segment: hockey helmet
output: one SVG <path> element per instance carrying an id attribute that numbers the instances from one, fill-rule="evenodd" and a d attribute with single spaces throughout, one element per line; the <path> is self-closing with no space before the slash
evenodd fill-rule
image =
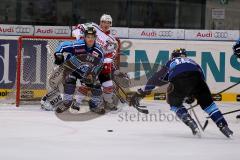
<path id="1" fill-rule="evenodd" d="M 240 57 L 240 37 L 239 40 L 233 45 L 233 49 L 234 55 L 236 55 L 239 59 Z"/>
<path id="2" fill-rule="evenodd" d="M 92 26 L 87 26 L 86 31 L 85 29 L 84 35 L 86 38 L 86 35 L 91 34 L 95 36 L 96 36 L 96 31 L 94 27 Z"/>
<path id="3" fill-rule="evenodd" d="M 111 15 L 105 14 L 103 14 L 100 19 L 100 23 L 102 21 L 110 22 L 112 26 L 112 19 Z"/>
<path id="4" fill-rule="evenodd" d="M 179 49 L 175 49 L 171 54 L 171 59 L 178 57 L 187 57 L 187 54 L 185 49 L 183 48 L 177 48 Z"/>

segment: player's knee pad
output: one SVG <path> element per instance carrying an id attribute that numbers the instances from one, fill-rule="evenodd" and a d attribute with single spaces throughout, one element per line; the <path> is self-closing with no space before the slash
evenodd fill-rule
<path id="1" fill-rule="evenodd" d="M 68 76 L 65 80 L 64 89 L 64 93 L 67 94 L 71 95 L 74 94 L 76 86 L 76 77 L 72 76 Z"/>
<path id="2" fill-rule="evenodd" d="M 92 108 L 104 107 L 103 101 L 102 97 L 98 96 L 93 96 L 89 101 L 89 107 Z"/>
<path id="3" fill-rule="evenodd" d="M 71 107 L 71 106 L 73 102 L 73 95 L 68 94 L 64 94 L 63 97 L 63 105 L 68 108 Z"/>
<path id="4" fill-rule="evenodd" d="M 71 74 L 65 77 L 65 84 L 76 84 L 77 79 L 76 76 L 75 76 Z"/>

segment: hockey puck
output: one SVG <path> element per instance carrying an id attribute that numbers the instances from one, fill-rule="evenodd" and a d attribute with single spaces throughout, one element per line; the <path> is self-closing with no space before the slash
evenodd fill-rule
<path id="1" fill-rule="evenodd" d="M 113 132 L 113 130 L 107 130 L 107 132 Z"/>

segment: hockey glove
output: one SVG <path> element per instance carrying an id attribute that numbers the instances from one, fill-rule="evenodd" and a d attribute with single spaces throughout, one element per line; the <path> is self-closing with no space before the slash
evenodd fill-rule
<path id="1" fill-rule="evenodd" d="M 135 107 L 139 107 L 140 106 L 140 102 L 146 95 L 142 89 L 138 89 L 138 91 L 134 94 L 133 95 L 130 100 L 130 107 L 131 105 Z"/>
<path id="2" fill-rule="evenodd" d="M 63 54 L 59 53 L 54 53 L 55 61 L 53 62 L 57 65 L 61 65 L 64 61 L 64 57 Z"/>
<path id="3" fill-rule="evenodd" d="M 192 104 L 195 100 L 194 97 L 190 96 L 191 97 L 186 97 L 184 100 L 184 102 L 188 104 Z"/>

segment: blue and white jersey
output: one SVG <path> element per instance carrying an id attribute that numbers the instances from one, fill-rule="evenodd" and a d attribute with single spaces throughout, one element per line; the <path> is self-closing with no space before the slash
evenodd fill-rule
<path id="1" fill-rule="evenodd" d="M 202 78 L 205 79 L 204 74 L 201 67 L 193 60 L 186 57 L 178 57 L 168 61 L 166 65 L 167 69 L 168 67 L 168 72 L 167 77 L 164 78 L 167 79 L 169 81 L 173 78 L 180 74 L 181 73 L 191 71 L 197 71 L 201 73 L 202 74 Z"/>
<path id="2" fill-rule="evenodd" d="M 103 60 L 104 56 L 103 52 L 101 48 L 98 44 L 95 43 L 93 47 L 87 47 L 87 46 L 84 40 L 78 40 L 74 41 L 66 41 L 61 43 L 57 48 L 55 52 L 55 54 L 62 54 L 67 51 L 68 55 L 66 59 L 69 59 L 71 56 L 76 55 L 74 56 L 85 54 L 90 54 Z"/>

